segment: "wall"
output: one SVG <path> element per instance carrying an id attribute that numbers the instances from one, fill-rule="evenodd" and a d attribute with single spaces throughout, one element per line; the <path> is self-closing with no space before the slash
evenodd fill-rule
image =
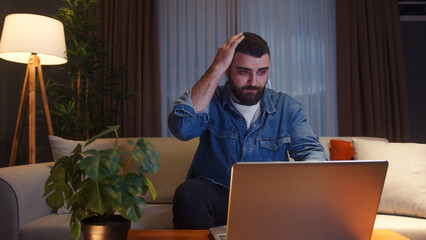
<path id="1" fill-rule="evenodd" d="M 26 65 L 17 63 L 10 62 L 0 59 L 0 114 L 2 115 L 0 118 L 0 167 L 8 166 L 10 152 L 14 133 L 23 81 L 25 77 Z M 14 13 L 30 13 L 50 16 L 56 12 L 58 5 L 62 4 L 61 0 L 18 0 L 0 0 L 0 32 L 2 31 L 5 17 L 9 14 Z M 50 150 L 47 144 L 47 135 L 46 131 L 43 127 L 45 120 L 44 115 L 37 116 L 37 124 L 38 128 L 37 135 L 37 158 L 39 162 L 43 161 L 50 160 Z M 24 164 L 28 162 L 28 136 L 28 128 L 24 127 L 19 151 L 17 159 L 17 164 Z M 46 81 L 50 78 L 48 69 L 43 68 L 44 80 Z M 41 103 L 41 99 L 38 95 L 37 103 Z M 26 117 L 25 122 L 28 125 Z M 28 36 L 31 37 L 38 37 L 36 36 Z"/>
<path id="2" fill-rule="evenodd" d="M 426 88 L 426 18 L 422 21 L 403 21 L 401 22 L 403 37 L 407 79 L 408 83 L 409 110 L 410 116 L 410 125 L 411 141 L 413 142 L 426 143 L 426 96 L 425 92 Z"/>

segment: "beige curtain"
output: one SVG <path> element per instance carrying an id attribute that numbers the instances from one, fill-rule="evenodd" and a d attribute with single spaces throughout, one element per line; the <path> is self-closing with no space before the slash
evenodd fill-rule
<path id="1" fill-rule="evenodd" d="M 161 135 L 160 94 L 160 88 L 158 42 L 158 37 L 157 0 L 99 0 L 97 6 L 95 14 L 97 19 L 101 21 L 102 25 L 102 39 L 114 49 L 113 54 L 109 54 L 107 61 L 112 64 L 117 71 L 120 66 L 126 65 L 129 71 L 122 86 L 137 94 L 129 100 L 122 99 L 121 107 L 126 113 L 124 119 L 117 119 L 121 126 L 120 135 L 123 137 L 152 137 Z M 104 101 L 103 105 L 109 105 L 108 101 Z"/>
<path id="2" fill-rule="evenodd" d="M 407 87 L 403 51 L 403 47 L 398 4 L 397 0 L 336 0 L 337 76 L 339 135 L 344 136 L 368 136 L 385 137 L 392 141 L 409 141 L 409 121 Z"/>

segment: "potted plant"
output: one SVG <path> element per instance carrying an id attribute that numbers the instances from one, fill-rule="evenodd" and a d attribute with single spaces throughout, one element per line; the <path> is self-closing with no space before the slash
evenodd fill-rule
<path id="1" fill-rule="evenodd" d="M 71 155 L 62 157 L 55 163 L 45 184 L 45 190 L 46 202 L 52 209 L 57 210 L 63 206 L 70 211 L 70 228 L 72 237 L 79 239 L 80 231 L 86 229 L 80 224 L 91 223 L 100 226 L 114 226 L 118 224 L 111 224 L 115 219 L 124 220 L 126 226 L 124 240 L 130 225 L 130 221 L 138 222 L 143 214 L 143 209 L 146 205 L 146 201 L 143 197 L 149 190 L 155 200 L 156 195 L 155 188 L 145 174 L 149 172 L 153 174 L 159 170 L 158 160 L 159 156 L 157 151 L 148 140 L 141 138 L 134 142 L 129 139 L 128 144 L 134 148 L 129 159 L 121 159 L 120 156 L 123 152 L 117 149 L 118 137 L 117 131 L 120 126 L 111 126 L 101 133 L 88 140 L 84 145 L 87 146 L 97 139 L 111 133 L 115 133 L 115 145 L 114 149 L 98 150 L 93 149 L 82 151 L 81 143 L 76 146 Z M 137 172 L 129 172 L 129 164 L 135 160 L 138 166 Z M 85 234 L 85 240 L 90 239 Z"/>

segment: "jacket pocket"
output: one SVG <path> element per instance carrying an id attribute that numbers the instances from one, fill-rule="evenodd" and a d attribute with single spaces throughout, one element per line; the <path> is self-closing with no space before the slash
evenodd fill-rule
<path id="1" fill-rule="evenodd" d="M 220 138 L 224 138 L 237 139 L 238 137 L 238 132 L 235 130 L 231 128 L 227 128 L 227 127 L 216 124 L 211 121 L 210 122 L 207 127 L 207 130 L 216 137 Z"/>
<path id="2" fill-rule="evenodd" d="M 267 149 L 271 151 L 276 151 L 282 147 L 284 145 L 286 145 L 290 143 L 291 141 L 291 137 L 289 136 L 283 136 L 285 137 L 271 138 L 261 138 L 259 139 L 261 148 Z M 284 149 L 287 150 L 287 148 Z"/>

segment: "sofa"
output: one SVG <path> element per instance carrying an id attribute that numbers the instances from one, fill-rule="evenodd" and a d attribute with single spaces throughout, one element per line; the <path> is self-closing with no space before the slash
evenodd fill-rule
<path id="1" fill-rule="evenodd" d="M 2 208 L 0 232 L 1 239 L 14 240 L 28 240 L 71 239 L 69 231 L 68 213 L 59 211 L 54 213 L 47 205 L 43 197 L 44 189 L 44 184 L 54 163 L 50 162 L 28 165 L 0 168 L 0 204 Z M 156 147 L 160 155 L 160 169 L 155 175 L 149 176 L 157 191 L 157 197 L 154 201 L 148 193 L 146 197 L 148 204 L 140 221 L 132 224 L 131 229 L 173 229 L 172 218 L 172 201 L 174 192 L 178 185 L 185 180 L 186 174 L 196 150 L 198 143 L 198 139 L 183 142 L 174 138 L 164 137 L 157 138 L 146 138 Z M 414 182 L 414 187 L 421 188 L 426 185 L 421 176 L 426 175 L 425 168 L 421 169 L 423 165 L 415 169 L 416 173 L 409 172 L 410 176 L 418 175 L 420 179 L 406 179 L 407 183 L 402 183 L 404 188 L 395 190 L 391 189 L 385 189 L 390 195 L 391 202 L 395 200 L 394 192 L 407 199 L 396 203 L 397 207 L 391 206 L 386 202 L 380 204 L 379 211 L 374 228 L 379 229 L 390 229 L 400 233 L 411 239 L 426 239 L 426 216 L 422 213 L 426 204 L 426 200 L 422 206 L 423 197 L 426 197 L 426 188 L 416 189 L 418 192 L 407 194 L 402 191 L 411 188 L 409 183 Z M 381 138 L 324 137 L 320 137 L 320 141 L 329 155 L 338 151 L 330 146 L 330 140 L 337 140 L 349 143 L 354 153 L 354 157 L 367 157 L 362 144 L 371 147 L 372 143 L 381 144 L 390 148 L 400 150 L 385 139 Z M 50 140 L 53 155 L 55 159 L 70 152 L 78 142 L 50 136 Z M 91 144 L 95 148 L 105 148 L 110 147 L 114 139 L 100 139 Z M 397 209 L 400 204 L 404 205 L 404 201 L 408 201 L 407 205 L 414 204 L 410 202 L 420 194 L 420 202 L 414 202 L 415 212 L 410 212 L 405 209 Z M 125 151 L 129 148 L 127 144 L 127 138 L 119 138 L 118 147 Z M 411 171 L 412 169 L 404 170 L 396 169 L 393 174 L 397 175 L 402 171 Z M 390 149 L 385 149 L 383 155 L 392 154 Z M 377 152 L 378 147 L 373 144 L 371 152 Z M 395 165 L 390 161 L 389 170 Z M 426 164 L 426 153 L 422 158 Z M 407 158 L 404 163 L 412 160 Z"/>

